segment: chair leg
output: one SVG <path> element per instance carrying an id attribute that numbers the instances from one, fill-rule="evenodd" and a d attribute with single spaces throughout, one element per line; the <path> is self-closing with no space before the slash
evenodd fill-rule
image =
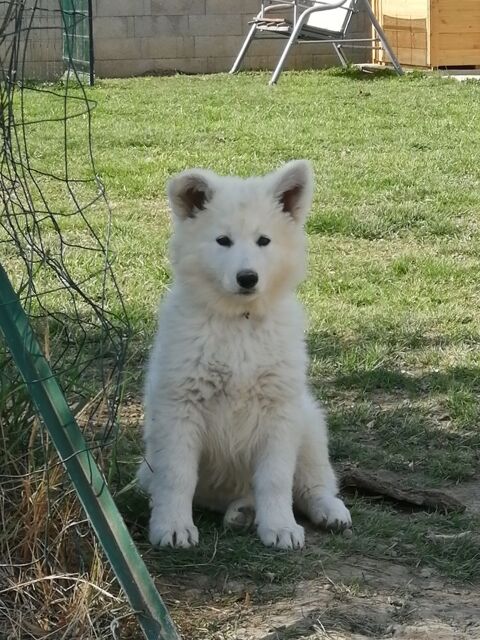
<path id="1" fill-rule="evenodd" d="M 369 0 L 363 0 L 363 3 L 371 21 L 381 43 L 384 49 L 387 53 L 391 61 L 394 68 L 398 75 L 404 75 L 404 71 L 390 45 L 385 34 L 372 9 Z"/>
<path id="2" fill-rule="evenodd" d="M 288 55 L 299 34 L 305 23 L 308 16 L 308 11 L 306 11 L 297 21 L 279 60 L 270 80 L 269 84 L 272 85 L 276 84 L 281 73 L 285 62 Z"/>
<path id="3" fill-rule="evenodd" d="M 246 54 L 249 47 L 255 36 L 255 33 L 257 28 L 256 24 L 253 24 L 248 34 L 232 67 L 229 72 L 231 74 L 237 72 Z"/>
<path id="4" fill-rule="evenodd" d="M 339 59 L 341 64 L 344 68 L 348 68 L 348 61 L 342 49 L 342 46 L 337 44 L 338 43 L 332 43 L 332 45 Z"/>

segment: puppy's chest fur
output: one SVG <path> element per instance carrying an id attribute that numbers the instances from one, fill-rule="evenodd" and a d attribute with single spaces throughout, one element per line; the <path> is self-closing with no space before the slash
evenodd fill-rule
<path id="1" fill-rule="evenodd" d="M 203 410 L 206 430 L 204 445 L 204 453 L 211 462 L 206 465 L 211 471 L 212 465 L 211 459 L 222 459 L 226 457 L 235 468 L 242 465 L 249 467 L 250 456 L 256 449 L 257 443 L 263 438 L 266 418 L 275 414 L 275 408 L 292 397 L 298 397 L 303 380 L 302 361 L 298 356 L 302 351 L 295 336 L 284 323 L 269 319 L 260 321 L 250 318 L 238 318 L 225 323 L 213 320 L 205 325 L 202 332 L 203 339 L 197 342 L 198 355 L 196 379 L 192 381 Z M 221 484 L 225 481 L 223 474 Z M 292 341 L 296 348 L 292 349 Z"/>
<path id="2" fill-rule="evenodd" d="M 275 331 L 275 327 L 270 323 L 261 323 L 244 317 L 234 320 L 227 326 L 218 327 L 215 322 L 211 323 L 200 356 L 203 370 L 219 398 L 223 397 L 232 400 L 243 400 L 249 397 L 270 395 L 269 387 L 279 383 L 283 376 L 282 368 L 284 364 L 285 348 L 282 332 Z"/>
<path id="3" fill-rule="evenodd" d="M 189 407 L 202 414 L 205 426 L 216 426 L 220 431 L 241 424 L 248 430 L 255 430 L 255 424 L 266 415 L 272 415 L 276 406 L 287 405 L 297 401 L 305 393 L 307 360 L 304 338 L 304 319 L 302 309 L 294 295 L 282 300 L 261 317 L 239 315 L 227 317 L 223 314 L 209 313 L 197 305 L 190 305 L 187 296 L 180 296 L 173 290 L 163 307 L 160 323 L 150 361 L 146 387 L 146 395 L 154 398 L 158 406 L 176 404 L 181 412 L 188 413 Z"/>

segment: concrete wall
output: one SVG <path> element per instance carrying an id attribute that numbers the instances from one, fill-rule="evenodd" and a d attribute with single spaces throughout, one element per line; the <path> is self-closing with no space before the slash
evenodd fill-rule
<path id="1" fill-rule="evenodd" d="M 228 71 L 248 30 L 248 21 L 259 11 L 259 0 L 94 0 L 94 18 L 96 73 L 101 77 L 124 76 L 175 71 L 190 73 L 204 73 Z M 339 63 L 336 56 L 332 55 L 330 45 L 308 45 L 296 46 L 286 66 L 299 69 L 329 66 Z M 286 41 L 254 41 L 244 67 L 251 69 L 273 68 Z M 351 24 L 351 32 L 359 36 L 369 35 L 369 29 L 365 16 L 359 13 Z M 364 62 L 369 55 L 366 50 L 363 55 Z"/>
<path id="2" fill-rule="evenodd" d="M 207 73 L 227 71 L 237 54 L 248 28 L 248 21 L 258 12 L 259 0 L 93 0 L 94 22 L 95 70 L 98 77 L 120 77 L 164 72 Z M 19 70 L 25 61 L 24 78 L 54 79 L 63 74 L 62 51 L 62 22 L 58 0 L 27 0 L 23 23 L 24 29 L 33 19 L 31 32 L 23 31 Z M 288 61 L 287 68 L 315 68 L 338 64 L 338 60 L 331 52 L 330 45 L 297 45 Z M 276 63 L 285 40 L 280 41 L 264 40 L 254 42 L 243 66 L 249 69 L 271 69 Z M 369 34 L 369 24 L 362 13 L 353 18 L 351 33 L 364 37 Z M 5 39 L 0 49 L 1 66 L 8 66 L 10 37 Z M 354 59 L 366 61 L 369 52 L 365 51 Z M 5 5 L 1 5 L 0 18 L 5 11 Z"/>
<path id="3" fill-rule="evenodd" d="M 14 12 L 10 16 L 10 21 L 5 24 L 4 37 L 0 46 L 0 65 L 5 71 L 9 69 L 12 58 L 17 60 L 17 75 L 26 79 L 50 80 L 57 79 L 62 75 L 64 67 L 62 60 L 62 19 L 58 0 L 27 0 L 22 12 L 18 2 Z M 7 3 L 2 3 L 0 7 L 0 20 L 3 22 L 9 8 Z M 15 18 L 21 15 L 22 19 L 22 30 L 15 35 Z"/>

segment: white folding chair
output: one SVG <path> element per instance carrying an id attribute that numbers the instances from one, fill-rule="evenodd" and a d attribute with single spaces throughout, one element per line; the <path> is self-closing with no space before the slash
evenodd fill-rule
<path id="1" fill-rule="evenodd" d="M 253 20 L 251 27 L 230 72 L 235 73 L 239 69 L 250 45 L 256 37 L 271 38 L 289 38 L 271 78 L 270 84 L 276 84 L 290 50 L 295 43 L 315 43 L 322 42 L 331 44 L 342 65 L 346 67 L 348 62 L 344 49 L 345 44 L 353 48 L 369 48 L 383 46 L 391 61 L 394 68 L 399 75 L 403 75 L 403 70 L 388 41 L 371 7 L 369 0 L 262 0 L 260 12 Z M 368 38 L 351 38 L 346 34 L 353 14 L 365 10 L 372 24 L 375 34 Z M 282 12 L 282 17 L 271 17 L 276 13 Z M 291 15 L 285 17 L 286 12 Z"/>

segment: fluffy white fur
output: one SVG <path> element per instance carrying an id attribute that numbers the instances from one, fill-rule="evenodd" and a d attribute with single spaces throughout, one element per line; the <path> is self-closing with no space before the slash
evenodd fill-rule
<path id="1" fill-rule="evenodd" d="M 225 523 L 236 526 L 248 525 L 252 513 L 263 544 L 284 549 L 304 547 L 304 529 L 294 521 L 293 505 L 315 524 L 340 528 L 352 525 L 349 512 L 337 495 L 337 484 L 328 456 L 327 434 L 324 413 L 313 398 L 307 384 L 307 355 L 304 340 L 304 316 L 294 292 L 305 273 L 305 238 L 303 224 L 311 204 L 314 180 L 309 162 L 294 160 L 270 175 L 246 179 L 222 177 L 205 170 L 190 170 L 172 178 L 168 191 L 174 222 L 171 253 L 175 284 L 162 303 L 159 325 L 148 368 L 145 393 L 145 459 L 138 472 L 140 483 L 151 495 L 150 543 L 186 547 L 198 543 L 198 532 L 192 518 L 192 502 L 225 513 Z M 237 273 L 247 270 L 258 274 L 258 283 L 248 293 L 238 285 Z M 216 240 L 227 237 L 233 244 L 224 247 Z"/>

